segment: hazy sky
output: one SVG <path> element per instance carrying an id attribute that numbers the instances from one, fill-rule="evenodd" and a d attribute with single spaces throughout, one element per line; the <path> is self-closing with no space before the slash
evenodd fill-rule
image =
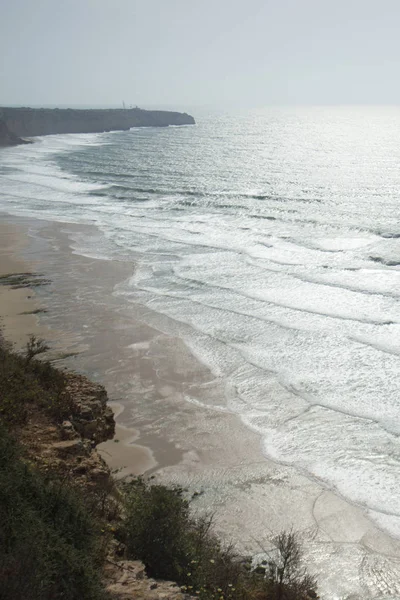
<path id="1" fill-rule="evenodd" d="M 124 100 L 128 104 L 189 107 L 205 105 L 219 107 L 246 106 L 255 107 L 278 103 L 379 103 L 400 104 L 400 0 L 0 0 L 0 104 L 47 105 L 116 105 Z"/>

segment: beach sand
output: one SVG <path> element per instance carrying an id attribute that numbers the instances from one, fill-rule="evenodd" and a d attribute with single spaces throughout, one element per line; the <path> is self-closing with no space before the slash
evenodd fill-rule
<path id="1" fill-rule="evenodd" d="M 180 339 L 174 338 L 147 324 L 149 310 L 126 301 L 115 293 L 116 286 L 134 272 L 134 263 L 100 260 L 75 254 L 71 240 L 77 235 L 96 235 L 95 228 L 4 218 L 0 226 L 0 273 L 39 271 L 53 283 L 32 290 L 26 288 L 15 290 L 0 285 L 0 310 L 5 337 L 21 346 L 26 340 L 26 332 L 34 333 L 50 341 L 54 354 L 72 354 L 59 364 L 83 373 L 106 386 L 117 420 L 116 439 L 100 445 L 100 451 L 118 477 L 141 473 L 154 474 L 162 482 L 179 484 L 199 493 L 193 503 L 194 511 L 215 512 L 216 529 L 226 538 L 233 540 L 241 553 L 257 553 L 262 545 L 268 548 L 269 540 L 281 530 L 293 528 L 301 533 L 308 567 L 318 578 L 322 598 L 331 599 L 338 598 L 365 599 L 400 594 L 400 542 L 378 529 L 366 516 L 361 507 L 354 506 L 321 484 L 288 466 L 274 463 L 263 456 L 259 436 L 245 427 L 236 415 L 223 410 L 223 383 L 195 358 Z M 44 307 L 48 311 L 34 315 L 20 314 Z"/>
<path id="2" fill-rule="evenodd" d="M 10 286 L 0 285 L 0 325 L 7 334 L 8 339 L 14 343 L 17 350 L 25 345 L 28 340 L 29 333 L 40 334 L 40 327 L 34 312 L 39 310 L 40 306 L 32 289 L 26 288 L 18 288 L 14 289 Z M 35 269 L 32 263 L 21 259 L 20 254 L 23 248 L 27 246 L 29 241 L 24 230 L 13 224 L 0 222 L 0 279 L 10 274 L 31 272 Z"/>

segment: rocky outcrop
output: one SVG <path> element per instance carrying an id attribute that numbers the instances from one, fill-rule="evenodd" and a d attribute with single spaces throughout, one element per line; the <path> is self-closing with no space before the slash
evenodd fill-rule
<path id="1" fill-rule="evenodd" d="M 66 386 L 65 391 L 70 396 L 72 404 L 72 413 L 70 425 L 70 431 L 76 430 L 83 438 L 92 440 L 96 445 L 113 438 L 115 430 L 115 423 L 112 410 L 107 404 L 107 393 L 104 387 L 89 380 L 84 376 L 72 373 L 66 374 Z M 64 435 L 66 430 L 64 421 Z"/>
<path id="2" fill-rule="evenodd" d="M 0 118 L 5 124 L 9 131 L 18 136 L 24 136 L 28 137 L 52 134 L 79 133 L 95 133 L 119 130 L 128 130 L 133 127 L 165 127 L 171 125 L 180 125 L 195 124 L 194 117 L 184 113 L 165 111 L 153 111 L 136 108 L 132 109 L 46 109 L 2 107 L 0 111 Z"/>
<path id="3" fill-rule="evenodd" d="M 113 599 L 118 600 L 194 600 L 191 596 L 184 594 L 176 584 L 171 582 L 156 580 L 147 577 L 143 563 L 139 561 L 130 561 L 122 560 L 118 561 L 108 560 L 105 570 L 106 588 Z"/>
<path id="4" fill-rule="evenodd" d="M 0 119 L 0 147 L 10 146 L 14 146 L 16 145 L 30 143 L 24 140 L 19 137 L 14 133 L 9 130 L 5 122 Z"/>
<path id="5" fill-rule="evenodd" d="M 42 470 L 69 479 L 75 484 L 87 490 L 106 490 L 114 486 L 110 470 L 96 449 L 96 445 L 113 437 L 115 429 L 115 422 L 111 408 L 107 406 L 107 394 L 104 387 L 89 380 L 85 377 L 74 373 L 67 373 L 65 392 L 70 399 L 71 411 L 69 418 L 58 425 L 41 410 L 32 410 L 28 421 L 19 434 L 19 439 L 27 451 L 29 458 Z"/>

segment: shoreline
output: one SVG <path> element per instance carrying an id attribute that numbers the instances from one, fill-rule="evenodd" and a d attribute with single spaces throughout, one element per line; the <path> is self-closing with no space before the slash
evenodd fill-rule
<path id="1" fill-rule="evenodd" d="M 49 327 L 40 322 L 39 315 L 44 315 L 47 311 L 46 305 L 32 287 L 13 287 L 2 282 L 2 278 L 23 273 L 34 273 L 38 265 L 37 261 L 28 261 L 20 256 L 29 245 L 28 232 L 11 221 L 6 223 L 0 221 L 0 331 L 6 342 L 11 344 L 18 351 L 25 347 L 30 335 L 42 338 L 51 345 L 46 355 L 54 362 L 64 361 L 69 355 L 78 357 L 82 349 L 76 346 L 79 341 L 79 337 L 61 330 Z M 156 466 L 152 451 L 145 447 L 131 443 L 137 436 L 133 430 L 129 430 L 117 422 L 115 439 L 122 439 L 122 451 L 113 446 L 113 440 L 109 440 L 98 445 L 98 450 L 107 460 L 109 466 L 112 470 L 119 469 L 115 476 L 138 475 Z M 115 406 L 115 419 L 121 412 L 118 403 L 110 403 L 111 407 Z M 129 436 L 125 434 L 125 429 L 129 432 Z M 128 466 L 121 466 L 126 462 Z"/>
<path id="2" fill-rule="evenodd" d="M 211 507 L 217 511 L 216 525 L 219 533 L 240 541 L 244 554 L 255 548 L 255 540 L 293 526 L 302 532 L 305 541 L 306 559 L 316 573 L 323 573 L 322 598 L 341 598 L 350 592 L 340 582 L 347 579 L 353 583 L 354 598 L 378 598 L 371 583 L 365 588 L 363 578 L 368 580 L 368 568 L 400 572 L 400 542 L 381 531 L 367 519 L 362 510 L 291 468 L 276 464 L 262 456 L 259 435 L 245 428 L 236 414 L 218 412 L 187 402 L 184 395 L 187 390 L 217 398 L 223 391 L 221 384 L 191 355 L 180 340 L 171 338 L 141 322 L 140 307 L 125 304 L 112 294 L 115 285 L 132 273 L 133 265 L 83 257 L 71 252 L 70 231 L 89 231 L 87 227 L 63 224 L 33 223 L 35 232 L 30 244 L 27 235 L 28 220 L 6 217 L 0 225 L 1 276 L 11 272 L 39 271 L 54 283 L 33 292 L 27 288 L 13 290 L 0 285 L 0 310 L 6 338 L 11 338 L 19 348 L 25 343 L 26 333 L 33 333 L 55 344 L 58 352 L 79 352 L 74 356 L 64 359 L 62 364 L 73 369 L 77 367 L 91 378 L 107 386 L 117 420 L 116 440 L 100 445 L 99 449 L 112 469 L 120 469 L 116 476 L 154 472 L 162 483 L 175 483 L 201 492 L 194 504 L 196 510 L 205 511 Z M 49 310 L 45 313 L 20 315 L 44 307 Z M 356 563 L 348 567 L 349 552 L 356 556 Z M 338 596 L 324 594 L 324 588 L 337 590 Z M 329 573 L 333 561 L 337 572 Z"/>

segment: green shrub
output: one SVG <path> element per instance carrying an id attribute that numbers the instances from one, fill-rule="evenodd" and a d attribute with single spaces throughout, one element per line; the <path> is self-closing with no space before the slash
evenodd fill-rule
<path id="1" fill-rule="evenodd" d="M 127 515 L 121 528 L 120 535 L 127 548 L 128 556 L 143 561 L 150 576 L 175 581 L 191 594 L 195 594 L 202 598 L 238 598 L 243 596 L 244 592 L 243 572 L 230 547 L 224 547 L 211 531 L 212 518 L 195 519 L 190 515 L 189 502 L 181 488 L 170 488 L 160 485 L 151 485 L 142 478 L 138 478 L 125 486 Z"/>
<path id="2" fill-rule="evenodd" d="M 187 569 L 188 540 L 186 535 L 186 531 L 189 520 L 189 504 L 183 497 L 181 490 L 169 488 L 157 485 L 149 486 L 143 479 L 139 478 L 130 484 L 127 496 L 127 516 L 124 525 L 124 536 L 129 555 L 143 560 L 151 576 L 167 579 L 174 579 L 179 582 L 183 581 L 184 573 Z"/>
<path id="3" fill-rule="evenodd" d="M 57 482 L 48 480 L 22 462 L 17 446 L 4 429 L 0 426 L 0 600 L 51 600 L 55 599 L 72 600 L 100 600 L 106 598 L 100 580 L 100 570 L 102 562 L 101 534 L 96 523 L 87 512 L 80 498 L 73 491 Z"/>

